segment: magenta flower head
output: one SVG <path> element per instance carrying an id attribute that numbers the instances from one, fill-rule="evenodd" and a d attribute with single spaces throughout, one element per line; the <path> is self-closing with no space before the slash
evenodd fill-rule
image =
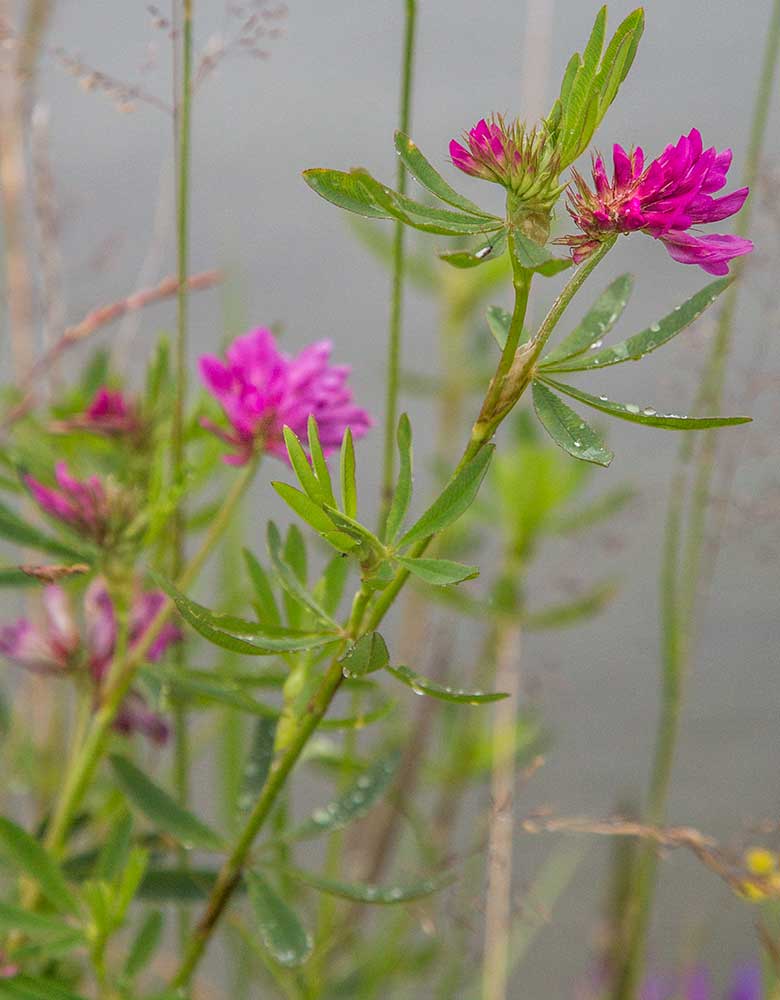
<path id="1" fill-rule="evenodd" d="M 131 494 L 122 490 L 111 482 L 105 483 L 95 475 L 79 481 L 68 473 L 67 464 L 62 461 L 55 465 L 56 488 L 47 486 L 27 473 L 23 478 L 33 498 L 44 513 L 104 548 L 111 548 L 126 531 L 135 514 L 135 502 Z"/>
<path id="2" fill-rule="evenodd" d="M 235 450 L 224 458 L 230 464 L 243 465 L 257 452 L 267 452 L 287 460 L 282 429 L 288 425 L 298 436 L 305 435 L 309 415 L 313 415 L 317 422 L 321 444 L 326 455 L 338 448 L 348 426 L 355 437 L 362 437 L 372 424 L 369 414 L 354 404 L 351 390 L 347 383 L 350 367 L 330 365 L 331 342 L 320 341 L 306 347 L 293 359 L 279 351 L 270 330 L 258 329 L 236 339 L 226 351 L 226 362 L 210 354 L 200 358 L 200 372 L 207 389 L 220 403 L 231 425 L 229 432 L 204 419 L 202 425 L 213 432 Z"/>
<path id="3" fill-rule="evenodd" d="M 37 673 L 62 675 L 86 670 L 93 685 L 97 702 L 115 650 L 118 628 L 115 610 L 104 581 L 97 577 L 87 589 L 84 599 L 84 637 L 79 634 L 65 591 L 57 585 L 46 586 L 43 595 L 45 622 L 37 626 L 24 619 L 0 629 L 0 653 L 12 662 Z M 167 740 L 168 726 L 164 719 L 149 709 L 142 695 L 131 690 L 121 706 L 114 723 L 115 729 L 127 735 L 139 731 L 158 744 Z M 131 650 L 142 639 L 164 601 L 162 592 L 138 592 L 134 598 L 130 614 L 129 631 L 129 646 Z M 146 656 L 148 662 L 159 660 L 169 646 L 183 637 L 175 626 L 167 624 L 160 632 Z"/>
<path id="4" fill-rule="evenodd" d="M 463 144 L 453 139 L 448 148 L 454 165 L 467 174 L 500 184 L 513 193 L 516 202 L 531 206 L 540 211 L 550 211 L 564 189 L 558 182 L 560 171 L 559 161 L 543 127 L 529 129 L 520 121 L 507 122 L 502 116 L 494 115 L 488 120 L 482 119 L 463 136 Z"/>
<path id="5" fill-rule="evenodd" d="M 89 430 L 108 435 L 123 435 L 137 433 L 142 425 L 134 404 L 127 400 L 121 390 L 111 390 L 103 386 L 96 393 L 84 415 L 82 426 Z"/>
<path id="6" fill-rule="evenodd" d="M 69 475 L 67 464 L 62 460 L 55 465 L 55 477 L 59 488 L 47 487 L 29 474 L 24 475 L 24 481 L 37 504 L 49 516 L 66 524 L 76 531 L 96 540 L 105 534 L 109 518 L 108 496 L 103 484 L 98 477 L 92 476 L 82 482 Z"/>
<path id="7" fill-rule="evenodd" d="M 613 174 L 610 182 L 601 156 L 595 157 L 592 173 L 595 190 L 591 190 L 583 177 L 573 170 L 575 190 L 570 190 L 568 210 L 583 234 L 565 237 L 557 241 L 571 246 L 574 260 L 577 264 L 592 254 L 604 240 L 616 234 L 640 231 L 662 241 L 672 258 L 681 263 L 698 265 L 710 274 L 727 275 L 729 261 L 752 251 L 752 242 L 737 236 L 720 234 L 696 236 L 689 230 L 698 225 L 722 221 L 740 210 L 750 191 L 745 187 L 718 199 L 712 195 L 724 187 L 732 157 L 731 149 L 718 153 L 714 147 L 704 150 L 700 133 L 693 128 L 690 133 L 671 145 L 645 168 L 643 150 L 638 147 L 629 154 L 617 143 L 613 149 Z"/>

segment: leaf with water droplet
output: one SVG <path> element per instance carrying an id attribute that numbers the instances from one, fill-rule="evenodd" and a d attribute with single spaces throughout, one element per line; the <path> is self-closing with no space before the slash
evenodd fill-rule
<path id="1" fill-rule="evenodd" d="M 348 883 L 324 877 L 296 868 L 285 869 L 287 874 L 319 891 L 360 903 L 386 905 L 401 904 L 427 897 L 451 884 L 455 881 L 455 876 L 449 873 L 398 885 L 379 886 L 362 883 Z"/>
<path id="2" fill-rule="evenodd" d="M 295 913 L 279 896 L 264 876 L 256 871 L 249 871 L 244 876 L 247 884 L 249 897 L 255 919 L 255 924 L 263 944 L 275 961 L 287 968 L 297 967 L 304 963 L 311 953 L 313 945 L 311 937 L 303 927 Z"/>
<path id="3" fill-rule="evenodd" d="M 608 466 L 614 456 L 594 429 L 582 422 L 580 417 L 562 400 L 539 382 L 535 381 L 532 386 L 532 394 L 535 411 L 542 425 L 558 446 L 575 458 L 603 466 Z"/>
<path id="4" fill-rule="evenodd" d="M 605 414 L 629 421 L 659 428 L 677 430 L 695 430 L 738 425 L 749 422 L 753 419 L 747 416 L 725 417 L 691 417 L 677 414 L 647 413 L 653 407 L 645 407 L 643 411 L 637 404 L 625 404 L 593 396 L 573 386 L 545 378 L 544 383 L 562 393 Z"/>
<path id="5" fill-rule="evenodd" d="M 731 283 L 732 278 L 721 278 L 709 284 L 661 320 L 653 324 L 645 330 L 610 348 L 605 349 L 596 354 L 550 363 L 550 356 L 539 366 L 553 372 L 582 371 L 597 367 L 604 367 L 632 360 L 638 360 L 665 344 L 685 329 L 701 315 Z"/>
<path id="6" fill-rule="evenodd" d="M 426 695 L 445 701 L 468 704 L 478 704 L 499 701 L 509 696 L 505 693 L 455 688 L 441 684 L 418 674 L 405 665 L 387 667 L 388 672 L 412 689 L 417 694 Z"/>
<path id="7" fill-rule="evenodd" d="M 603 337 L 615 324 L 625 308 L 633 287 L 633 276 L 624 274 L 611 283 L 594 304 L 577 327 L 555 348 L 546 355 L 540 363 L 539 368 L 551 367 L 561 362 L 584 353 Z"/>
<path id="8" fill-rule="evenodd" d="M 318 808 L 308 820 L 285 835 L 284 840 L 303 840 L 340 829 L 366 814 L 384 793 L 394 776 L 401 756 L 396 749 L 379 758 L 351 785 L 335 800 L 326 806 Z"/>

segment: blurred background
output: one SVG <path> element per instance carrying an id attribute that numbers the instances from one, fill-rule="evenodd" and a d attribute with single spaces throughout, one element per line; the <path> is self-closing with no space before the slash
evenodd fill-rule
<path id="1" fill-rule="evenodd" d="M 230 276 L 225 290 L 192 298 L 192 354 L 220 348 L 226 304 L 233 328 L 274 324 L 290 351 L 325 336 L 335 341 L 334 357 L 353 366 L 356 397 L 381 417 L 389 280 L 385 268 L 362 246 L 343 214 L 316 197 L 300 179 L 303 168 L 364 166 L 388 182 L 396 173 L 392 137 L 397 117 L 403 5 L 397 2 L 290 0 L 253 55 L 236 48 L 203 78 L 195 100 L 192 271 L 220 266 Z M 724 413 L 749 412 L 754 424 L 722 435 L 723 449 L 737 465 L 732 491 L 716 495 L 723 543 L 705 596 L 670 805 L 670 822 L 693 825 L 727 842 L 778 810 L 778 512 L 778 250 L 780 234 L 777 116 L 775 112 L 755 215 L 757 249 L 746 272 Z M 637 491 L 632 505 L 581 543 L 552 545 L 534 569 L 533 592 L 558 596 L 582 579 L 616 577 L 620 592 L 601 616 L 567 631 L 530 635 L 524 640 L 522 677 L 552 737 L 544 766 L 518 795 L 518 816 L 545 804 L 562 814 L 606 815 L 622 802 L 639 801 L 648 775 L 658 700 L 658 569 L 666 496 L 679 442 L 675 435 L 612 421 L 608 437 L 617 459 L 592 477 L 597 490 L 628 483 Z M 169 104 L 170 56 L 166 30 L 142 0 L 60 0 L 48 32 L 38 91 L 49 112 L 50 152 L 61 231 L 67 321 L 175 271 L 170 114 L 138 95 L 117 95 L 91 76 L 95 69 Z M 455 175 L 447 160 L 447 142 L 492 111 L 532 118 L 549 110 L 569 54 L 584 43 L 599 5 L 593 0 L 421 0 L 411 134 L 432 162 L 468 195 L 498 208 L 501 192 Z M 640 143 L 651 156 L 695 125 L 708 145 L 734 148 L 734 188 L 743 166 L 750 112 L 770 8 L 769 0 L 737 5 L 713 0 L 648 0 L 646 31 L 632 72 L 596 137 L 601 150 Z M 751 911 L 686 854 L 664 860 L 651 949 L 654 962 L 672 965 L 691 940 L 716 972 L 755 952 Z M 569 997 L 587 965 L 606 882 L 609 844 L 593 842 L 570 888 L 522 966 L 514 997 Z M 590 300 L 616 275 L 628 269 L 637 276 L 635 295 L 615 332 L 622 338 L 646 326 L 706 283 L 699 269 L 674 266 L 660 245 L 639 237 L 624 240 L 584 293 Z M 690 402 L 712 327 L 707 318 L 661 353 L 609 373 L 611 396 L 661 408 Z M 428 375 L 439 371 L 437 304 L 411 285 L 405 309 L 404 368 Z M 116 335 L 123 364 L 140 367 L 154 334 L 174 321 L 172 304 L 124 322 Z M 221 0 L 196 0 L 195 33 L 200 53 L 233 36 L 237 20 Z M 435 437 L 432 402 L 412 391 L 403 398 L 415 425 L 419 491 L 423 491 Z M 518 906 L 552 840 L 518 833 L 515 859 Z M 377 492 L 378 470 L 364 441 L 361 490 L 366 499 Z M 280 513 L 266 486 L 256 494 L 258 538 L 267 515 Z M 613 28 L 634 4 L 613 0 L 609 21 Z M 555 279 L 532 304 L 537 317 L 558 284 Z M 464 822 L 488 807 L 485 795 L 471 802 Z M 432 255 L 445 238 L 415 240 Z M 479 936 L 481 898 L 474 898 L 474 933 Z"/>

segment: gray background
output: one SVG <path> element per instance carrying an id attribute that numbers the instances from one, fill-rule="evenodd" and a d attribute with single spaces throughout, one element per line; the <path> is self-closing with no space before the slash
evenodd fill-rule
<path id="1" fill-rule="evenodd" d="M 240 274 L 250 323 L 282 322 L 289 346 L 326 336 L 335 339 L 337 358 L 352 362 L 357 396 L 377 410 L 383 369 L 388 283 L 386 273 L 357 244 L 340 213 L 308 192 L 298 173 L 306 167 L 364 165 L 389 181 L 395 168 L 391 139 L 396 117 L 402 3 L 398 2 L 291 0 L 283 38 L 270 44 L 268 61 L 227 61 L 198 94 L 194 119 L 193 270 L 222 264 Z M 743 294 L 727 410 L 749 408 L 757 422 L 729 438 L 744 443 L 725 543 L 705 608 L 674 782 L 670 817 L 730 840 L 752 818 L 775 815 L 778 803 L 777 524 L 772 502 L 777 486 L 777 317 L 771 299 L 777 230 L 771 211 L 758 211 L 762 244 Z M 679 441 L 675 435 L 621 424 L 609 429 L 616 460 L 597 480 L 607 486 L 630 480 L 642 497 L 602 539 L 621 546 L 572 546 L 551 553 L 537 572 L 539 585 L 552 590 L 559 578 L 622 575 L 622 590 L 606 614 L 577 630 L 527 639 L 523 670 L 541 683 L 543 708 L 556 739 L 547 764 L 520 800 L 520 811 L 548 801 L 561 813 L 606 814 L 623 793 L 636 794 L 646 778 L 657 707 L 659 545 L 667 485 Z M 101 93 L 86 94 L 51 58 L 44 66 L 41 90 L 52 111 L 52 152 L 63 213 L 69 318 L 134 288 L 150 248 L 161 184 L 163 215 L 170 207 L 170 120 L 143 104 L 122 116 Z M 646 33 L 633 71 L 598 135 L 601 145 L 641 143 L 652 154 L 696 124 L 708 145 L 734 146 L 736 183 L 743 165 L 750 110 L 769 10 L 768 0 L 733 3 L 698 0 L 649 0 Z M 491 110 L 520 114 L 526 6 L 519 0 L 421 0 L 413 121 L 415 140 L 446 173 L 447 141 Z M 720 971 L 751 952 L 751 912 L 689 857 L 679 855 L 664 863 L 653 950 L 660 963 L 673 963 L 690 932 L 701 933 L 703 953 Z M 167 97 L 169 64 L 164 34 L 153 31 L 141 0 L 62 2 L 50 39 L 93 66 Z M 604 874 L 605 845 L 596 845 L 523 968 L 514 995 L 529 1000 L 569 996 L 587 961 Z M 638 291 L 618 331 L 628 334 L 657 318 L 708 279 L 697 269 L 674 265 L 659 245 L 638 236 L 624 242 L 594 282 L 597 288 L 625 268 L 636 272 Z M 638 366 L 627 366 L 603 376 L 613 397 L 661 407 L 690 399 L 709 330 L 706 326 Z M 593 0 L 557 1 L 545 107 L 567 58 L 586 38 L 598 5 Z M 434 306 L 411 294 L 404 333 L 408 362 L 423 371 L 437 368 Z M 197 349 L 216 348 L 221 338 L 219 299 L 210 293 L 192 301 L 193 338 Z M 531 877 L 548 844 L 520 836 L 516 856 L 518 890 Z M 197 0 L 196 31 L 199 47 L 221 26 L 224 11 L 220 0 Z M 171 232 L 163 228 L 163 242 L 147 264 L 147 279 L 174 270 Z M 142 355 L 149 335 L 174 320 L 166 305 L 143 319 L 132 356 Z M 428 404 L 412 401 L 420 466 L 432 438 Z M 757 358 L 764 360 L 771 378 L 759 393 L 753 380 Z M 157 67 L 141 72 L 150 40 L 159 47 Z M 621 0 L 610 5 L 612 26 L 633 6 Z M 474 197 L 497 198 L 464 178 L 460 188 Z M 770 167 L 778 153 L 776 115 L 768 144 Z M 257 504 L 274 510 L 265 488 Z"/>

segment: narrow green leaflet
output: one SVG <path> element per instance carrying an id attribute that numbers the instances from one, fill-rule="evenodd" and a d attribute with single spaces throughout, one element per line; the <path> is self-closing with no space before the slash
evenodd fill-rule
<path id="1" fill-rule="evenodd" d="M 418 181 L 425 188 L 441 200 L 464 212 L 488 218 L 493 218 L 490 214 L 485 212 L 474 203 L 454 190 L 448 183 L 434 168 L 411 139 L 401 131 L 395 131 L 395 147 L 398 154 L 407 169 Z"/>
<path id="2" fill-rule="evenodd" d="M 440 251 L 437 255 L 441 260 L 458 269 L 470 269 L 498 259 L 505 253 L 507 245 L 506 233 L 502 232 L 473 251 L 464 250 L 446 251 Z"/>
<path id="3" fill-rule="evenodd" d="M 479 575 L 479 568 L 444 559 L 416 558 L 398 556 L 396 560 L 413 574 L 428 583 L 437 586 L 444 586 L 456 584 L 475 578 Z"/>
<path id="4" fill-rule="evenodd" d="M 540 368 L 555 366 L 586 351 L 595 344 L 600 346 L 600 341 L 612 328 L 624 311 L 632 291 L 634 280 L 632 275 L 624 274 L 614 280 L 599 297 L 578 326 L 556 347 L 545 356 L 540 363 Z"/>
<path id="5" fill-rule="evenodd" d="M 245 620 L 237 617 L 212 612 L 186 597 L 169 582 L 157 574 L 153 574 L 155 579 L 174 601 L 182 617 L 197 631 L 211 642 L 231 651 L 253 655 L 271 655 L 282 652 L 316 648 L 333 640 L 335 632 L 311 632 Z M 288 566 L 287 572 L 301 590 L 306 592 Z"/>
<path id="6" fill-rule="evenodd" d="M 603 494 L 590 503 L 580 504 L 553 517 L 550 523 L 551 530 L 561 534 L 572 533 L 583 530 L 619 512 L 637 495 L 633 488 L 623 485 Z"/>
<path id="7" fill-rule="evenodd" d="M 9 932 L 16 931 L 32 938 L 72 938 L 74 943 L 84 939 L 84 931 L 61 920 L 48 916 L 43 916 L 0 901 L 0 932 Z"/>
<path id="8" fill-rule="evenodd" d="M 603 609 L 616 594 L 617 588 L 613 581 L 598 585 L 576 599 L 548 607 L 539 611 L 526 613 L 522 620 L 523 627 L 529 631 L 552 629 L 574 624 L 585 618 L 591 617 Z"/>
<path id="9" fill-rule="evenodd" d="M 347 427 L 342 442 L 340 464 L 340 476 L 342 507 L 344 513 L 348 516 L 353 518 L 357 517 L 358 507 L 356 476 L 356 467 L 354 445 L 351 429 Z"/>
<path id="10" fill-rule="evenodd" d="M 511 245 L 514 256 L 523 268 L 533 271 L 547 263 L 554 258 L 544 245 L 539 244 L 524 235 L 520 230 L 513 228 Z"/>
<path id="11" fill-rule="evenodd" d="M 597 432 L 587 424 L 562 400 L 540 382 L 534 381 L 532 387 L 532 394 L 535 411 L 542 425 L 557 445 L 570 455 L 578 459 L 607 467 L 614 457 Z"/>
<path id="12" fill-rule="evenodd" d="M 271 485 L 283 500 L 306 522 L 316 531 L 323 534 L 331 534 L 334 530 L 334 524 L 320 505 L 304 493 L 287 483 L 276 481 L 272 481 Z"/>
<path id="13" fill-rule="evenodd" d="M 124 980 L 132 980 L 150 963 L 161 942 L 164 920 L 162 912 L 158 910 L 152 910 L 144 919 L 136 936 L 133 941 L 127 956 L 122 974 Z"/>
<path id="14" fill-rule="evenodd" d="M 273 719 L 259 719 L 255 725 L 252 736 L 252 742 L 246 762 L 244 766 L 243 777 L 239 806 L 242 811 L 248 811 L 264 787 L 273 759 L 277 720 Z"/>
<path id="15" fill-rule="evenodd" d="M 632 422 L 660 428 L 677 430 L 702 429 L 735 425 L 751 422 L 752 418 L 747 416 L 725 417 L 692 417 L 675 414 L 661 414 L 651 407 L 641 407 L 636 404 L 625 404 L 609 400 L 606 396 L 595 397 L 572 386 L 549 379 L 544 379 L 544 383 L 584 404 L 609 415 Z"/>
<path id="16" fill-rule="evenodd" d="M 84 1000 L 84 998 L 63 987 L 57 981 L 48 978 L 36 977 L 21 974 L 7 979 L 0 979 L 0 997 L 7 997 L 13 1000 Z"/>
<path id="17" fill-rule="evenodd" d="M 100 850 L 95 865 L 94 876 L 98 881 L 113 882 L 125 866 L 132 843 L 133 821 L 132 813 L 123 806 L 113 822 L 107 838 Z"/>
<path id="18" fill-rule="evenodd" d="M 554 372 L 577 371 L 601 368 L 631 360 L 639 360 L 676 336 L 697 319 L 731 283 L 732 278 L 721 278 L 705 287 L 658 322 L 641 332 L 612 347 L 601 350 L 594 354 L 562 361 L 552 366 L 543 366 Z"/>
<path id="19" fill-rule="evenodd" d="M 7 817 L 0 817 L 0 849 L 22 874 L 28 876 L 36 882 L 46 899 L 60 912 L 75 913 L 79 910 L 79 904 L 68 886 L 60 866 L 36 839 Z"/>
<path id="20" fill-rule="evenodd" d="M 494 306 L 489 306 L 486 315 L 488 327 L 497 344 L 502 351 L 505 348 L 512 317 L 510 313 L 500 307 Z"/>
<path id="21" fill-rule="evenodd" d="M 321 621 L 336 629 L 337 625 L 327 613 L 316 601 L 304 585 L 292 566 L 282 557 L 280 536 L 276 525 L 272 522 L 268 522 L 267 541 L 269 554 L 273 568 L 280 582 L 287 593 L 294 601 L 308 609 Z"/>
<path id="22" fill-rule="evenodd" d="M 321 485 L 310 464 L 304 449 L 298 437 L 289 427 L 285 426 L 283 432 L 286 448 L 291 464 L 302 487 L 310 499 L 318 504 L 329 503 L 329 495 L 325 486 Z"/>
<path id="23" fill-rule="evenodd" d="M 391 218 L 391 214 L 377 204 L 358 176 L 352 173 L 326 169 L 314 168 L 303 172 L 303 179 L 318 195 L 337 206 L 365 217 L 383 219 Z"/>
<path id="24" fill-rule="evenodd" d="M 327 564 L 324 571 L 313 592 L 314 596 L 330 615 L 336 615 L 342 600 L 347 580 L 350 570 L 350 562 L 341 555 L 336 555 Z"/>
<path id="25" fill-rule="evenodd" d="M 400 540 L 397 547 L 402 548 L 442 530 L 460 517 L 471 504 L 477 495 L 493 453 L 494 447 L 490 445 L 481 449 L 479 453 L 457 473 L 437 499 Z"/>
<path id="26" fill-rule="evenodd" d="M 218 872 L 215 870 L 190 868 L 186 869 L 174 869 L 166 868 L 147 870 L 139 887 L 138 897 L 148 902 L 163 903 L 176 902 L 181 903 L 196 902 L 207 897 L 216 882 Z"/>
<path id="27" fill-rule="evenodd" d="M 264 718 L 277 719 L 280 713 L 278 709 L 258 701 L 248 695 L 239 684 L 227 677 L 222 677 L 215 673 L 206 676 L 179 669 L 166 669 L 156 665 L 153 669 L 142 669 L 141 676 L 152 686 L 164 682 L 167 688 L 174 696 L 191 705 L 225 705 L 246 713 Z"/>
<path id="28" fill-rule="evenodd" d="M 400 758 L 400 752 L 394 750 L 375 761 L 343 794 L 326 806 L 315 810 L 310 818 L 285 836 L 285 840 L 304 840 L 343 828 L 353 821 L 367 814 L 389 786 L 396 772 Z"/>
<path id="29" fill-rule="evenodd" d="M 245 547 L 242 551 L 253 587 L 255 595 L 255 602 L 257 610 L 261 619 L 265 619 L 270 625 L 281 626 L 281 618 L 274 594 L 267 573 L 257 558 Z"/>
<path id="30" fill-rule="evenodd" d="M 390 508 L 387 517 L 384 535 L 385 541 L 389 544 L 393 544 L 403 524 L 411 500 L 413 484 L 413 468 L 412 429 L 408 416 L 405 412 L 400 417 L 397 430 L 397 442 L 399 457 L 399 473 Z"/>
<path id="31" fill-rule="evenodd" d="M 307 429 L 309 445 L 309 453 L 311 457 L 312 465 L 319 484 L 324 493 L 326 502 L 333 506 L 337 506 L 333 491 L 331 477 L 319 437 L 317 424 L 314 415 L 309 414 Z"/>
<path id="32" fill-rule="evenodd" d="M 287 874 L 319 891 L 359 903 L 388 905 L 407 903 L 429 896 L 454 882 L 456 878 L 451 874 L 422 879 L 416 882 L 387 886 L 380 886 L 361 883 L 347 883 L 327 878 L 297 868 L 285 869 Z"/>
<path id="33" fill-rule="evenodd" d="M 389 664 L 389 654 L 384 638 L 377 632 L 372 632 L 360 637 L 347 651 L 341 659 L 343 676 L 347 678 L 359 677 L 382 669 Z"/>
<path id="34" fill-rule="evenodd" d="M 363 730 L 368 726 L 385 718 L 393 712 L 397 706 L 397 701 L 387 698 L 379 703 L 378 707 L 367 710 L 361 709 L 358 714 L 344 717 L 332 717 L 324 719 L 320 724 L 320 730 L 324 731 L 345 729 L 346 730 L 352 729 Z"/>
<path id="35" fill-rule="evenodd" d="M 130 761 L 118 755 L 110 755 L 110 761 L 119 785 L 129 801 L 134 806 L 159 829 L 171 835 L 186 847 L 197 847 L 217 851 L 222 850 L 224 846 L 223 838 L 191 813 L 178 804 L 170 795 L 154 783 Z"/>
<path id="36" fill-rule="evenodd" d="M 29 547 L 71 560 L 87 562 L 94 558 L 94 551 L 87 547 L 79 549 L 64 543 L 40 530 L 22 519 L 9 507 L 0 502 L 0 536 L 21 546 Z"/>
<path id="37" fill-rule="evenodd" d="M 275 961 L 285 967 L 290 968 L 302 965 L 310 955 L 313 945 L 312 939 L 288 905 L 282 900 L 264 877 L 256 871 L 249 871 L 245 876 L 251 905 L 259 934 L 263 944 Z"/>
<path id="38" fill-rule="evenodd" d="M 400 221 L 418 230 L 435 234 L 452 236 L 476 234 L 496 231 L 504 227 L 504 221 L 496 217 L 474 216 L 446 209 L 436 208 L 417 202 L 386 187 L 363 170 L 356 170 L 351 173 L 358 178 L 378 206 Z"/>
<path id="39" fill-rule="evenodd" d="M 469 690 L 442 685 L 434 681 L 419 675 L 406 666 L 388 666 L 387 670 L 396 678 L 411 688 L 416 694 L 433 696 L 438 699 L 450 702 L 472 704 L 478 704 L 496 701 L 506 698 L 508 694 L 497 692 L 484 692 L 480 690 Z"/>
<path id="40" fill-rule="evenodd" d="M 615 97 L 620 85 L 625 79 L 632 65 L 644 28 L 644 12 L 640 7 L 627 16 L 616 31 L 606 50 L 594 82 L 595 89 L 598 95 L 599 107 L 598 120 L 602 119 Z"/>

